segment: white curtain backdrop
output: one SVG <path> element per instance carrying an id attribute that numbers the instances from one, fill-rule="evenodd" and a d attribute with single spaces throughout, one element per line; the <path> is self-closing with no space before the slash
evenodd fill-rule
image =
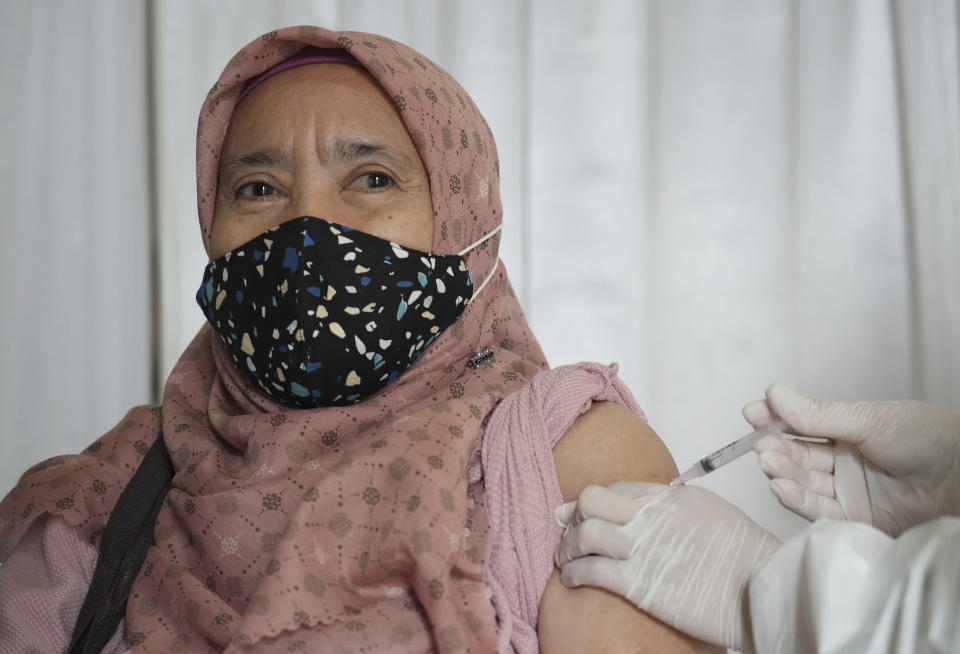
<path id="1" fill-rule="evenodd" d="M 0 492 L 5 495 L 28 466 L 52 455 L 76 452 L 117 422 L 131 406 L 150 400 L 151 341 L 154 322 L 150 262 L 148 119 L 145 37 L 147 24 L 144 3 L 115 1 L 65 2 L 3 2 L 0 24 L 0 279 Z"/>
<path id="2" fill-rule="evenodd" d="M 621 362 L 621 372 L 682 468 L 748 430 L 738 411 L 776 379 L 816 395 L 850 399 L 910 397 L 960 406 L 960 69 L 958 0 L 574 0 L 375 1 L 117 0 L 84 4 L 21 2 L 1 28 L 0 53 L 19 65 L 0 67 L 3 148 L 0 164 L 8 200 L 2 249 L 2 394 L 4 425 L 0 492 L 41 455 L 76 451 L 118 420 L 130 403 L 147 400 L 203 321 L 193 299 L 205 262 L 196 225 L 193 136 L 200 104 L 228 58 L 243 44 L 271 28 L 302 23 L 381 33 L 414 46 L 450 71 L 472 95 L 490 123 L 500 150 L 505 216 L 502 254 L 536 333 L 553 365 L 586 359 Z M 776 506 L 751 455 L 703 481 L 784 538 L 804 523 Z M 150 369 L 151 325 L 157 326 L 158 365 Z M 149 248 L 159 252 L 159 273 L 152 283 Z"/>

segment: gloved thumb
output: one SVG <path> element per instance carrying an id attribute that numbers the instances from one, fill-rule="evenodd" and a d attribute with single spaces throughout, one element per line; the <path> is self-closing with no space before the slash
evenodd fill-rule
<path id="1" fill-rule="evenodd" d="M 555 517 L 561 527 L 575 526 L 587 518 L 597 518 L 617 524 L 624 524 L 632 518 L 637 509 L 636 500 L 653 495 L 667 489 L 666 485 L 646 482 L 622 481 L 607 486 L 589 485 L 582 490 L 577 500 L 560 505 L 555 510 Z"/>
<path id="2" fill-rule="evenodd" d="M 775 383 L 766 390 L 766 402 L 772 412 L 781 417 L 791 427 L 790 431 L 802 436 L 819 437 L 856 444 L 862 443 L 872 432 L 873 415 L 871 404 L 862 402 L 858 403 L 814 399 L 801 394 L 783 385 Z"/>

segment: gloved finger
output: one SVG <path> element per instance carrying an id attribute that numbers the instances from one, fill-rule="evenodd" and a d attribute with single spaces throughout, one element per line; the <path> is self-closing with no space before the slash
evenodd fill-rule
<path id="1" fill-rule="evenodd" d="M 794 456 L 790 449 L 784 447 L 781 449 L 775 450 L 761 451 L 758 455 L 758 462 L 761 468 L 769 477 L 774 478 L 782 477 L 791 479 L 800 482 L 802 478 L 802 473 L 807 469 L 801 464 L 802 458 L 798 456 Z"/>
<path id="2" fill-rule="evenodd" d="M 661 483 L 637 481 L 617 481 L 605 487 L 612 491 L 636 498 L 645 497 L 664 490 L 670 487 Z"/>
<path id="3" fill-rule="evenodd" d="M 606 487 L 595 485 L 588 485 L 583 489 L 575 502 L 563 505 L 554 511 L 558 521 L 565 527 L 574 527 L 589 518 L 598 518 L 619 524 L 624 524 L 632 518 L 637 509 L 637 500 L 670 489 L 666 485 L 646 482 L 620 481 Z M 556 513 L 562 509 L 562 513 Z"/>
<path id="4" fill-rule="evenodd" d="M 789 446 L 787 445 L 788 439 L 778 435 L 772 434 L 768 434 L 761 437 L 754 443 L 753 450 L 759 455 L 765 452 L 777 452 L 789 457 Z"/>
<path id="5" fill-rule="evenodd" d="M 786 478 L 799 483 L 803 473 L 803 469 L 787 455 L 780 452 L 767 451 L 760 454 L 757 459 L 761 469 L 770 479 Z"/>
<path id="6" fill-rule="evenodd" d="M 567 528 L 555 552 L 555 562 L 559 568 L 573 559 L 588 555 L 600 555 L 618 559 L 627 558 L 630 554 L 632 542 L 629 536 L 615 524 L 597 518 L 589 518 L 577 526 Z"/>
<path id="7" fill-rule="evenodd" d="M 766 425 L 775 418 L 772 414 L 765 400 L 756 400 L 745 405 L 742 410 L 742 414 L 745 419 L 749 423 L 755 428 L 760 428 Z"/>
<path id="8" fill-rule="evenodd" d="M 573 560 L 565 564 L 562 568 L 560 577 L 563 584 L 569 587 L 576 587 L 584 585 L 598 586 L 624 597 L 629 593 L 633 582 L 629 569 L 629 561 L 622 561 L 599 556 L 589 556 Z"/>
<path id="9" fill-rule="evenodd" d="M 638 501 L 670 488 L 662 484 L 642 482 L 619 482 L 608 487 L 593 485 L 587 486 L 582 490 L 578 499 L 577 513 L 584 518 L 598 518 L 616 524 L 625 524 L 633 518 L 639 506 Z"/>
<path id="10" fill-rule="evenodd" d="M 834 478 L 831 473 L 815 470 L 809 470 L 799 465 L 779 452 L 764 452 L 757 459 L 762 470 L 771 480 L 784 479 L 794 482 L 798 485 L 816 494 L 830 497 L 834 497 Z"/>
<path id="11" fill-rule="evenodd" d="M 793 462 L 806 469 L 827 472 L 832 472 L 834 468 L 834 459 L 835 451 L 832 443 L 816 443 L 789 439 L 775 435 L 767 435 L 760 438 L 754 445 L 754 450 L 759 454 L 766 452 L 775 452 L 789 457 Z"/>
<path id="12" fill-rule="evenodd" d="M 811 492 L 791 480 L 785 479 L 775 479 L 770 484 L 771 490 L 783 506 L 810 521 L 814 521 L 820 518 L 843 519 L 843 514 L 839 504 L 836 499 Z"/>
<path id="13" fill-rule="evenodd" d="M 573 518 L 577 508 L 577 500 L 573 500 L 560 505 L 555 508 L 555 518 L 559 526 L 565 528 L 569 525 Z"/>
<path id="14" fill-rule="evenodd" d="M 771 410 L 781 417 L 800 435 L 829 438 L 859 444 L 869 436 L 874 419 L 873 403 L 852 403 L 841 401 L 818 400 L 808 397 L 780 384 L 773 384 L 767 389 L 766 400 Z"/>

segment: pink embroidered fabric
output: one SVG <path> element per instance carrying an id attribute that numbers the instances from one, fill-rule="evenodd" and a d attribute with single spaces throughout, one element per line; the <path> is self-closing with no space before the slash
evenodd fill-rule
<path id="1" fill-rule="evenodd" d="M 537 626 L 539 601 L 553 568 L 553 552 L 562 532 L 553 517 L 553 508 L 563 502 L 552 457 L 552 448 L 574 421 L 596 401 L 617 402 L 644 418 L 628 388 L 616 377 L 617 366 L 583 363 L 542 372 L 528 385 L 504 399 L 491 415 L 483 440 L 481 455 L 487 506 L 490 514 L 492 548 L 487 573 L 499 626 L 498 652 L 538 653 Z M 0 598 L 18 597 L 15 602 L 0 601 L 0 653 L 61 651 L 65 648 L 96 563 L 96 548 L 78 539 L 76 530 L 57 517 L 36 522 L 11 558 L 0 569 Z M 123 653 L 122 626 L 104 651 Z M 476 460 L 471 468 L 473 478 L 479 474 Z"/>
<path id="2" fill-rule="evenodd" d="M 517 390 L 548 365 L 523 316 L 502 263 L 479 296 L 396 382 L 354 406 L 303 410 L 280 405 L 248 385 L 210 327 L 203 327 L 168 377 L 161 405 L 134 408 L 116 427 L 79 455 L 53 458 L 30 469 L 0 505 L 0 559 L 8 556 L 37 518 L 58 516 L 86 542 L 96 545 L 113 505 L 154 439 L 162 437 L 174 463 L 175 477 L 154 529 L 156 542 L 135 581 L 125 616 L 127 642 L 133 652 L 496 651 L 499 632 L 487 574 L 491 544 L 486 498 L 480 477 L 468 474 L 488 416 L 500 400 Z M 203 242 L 208 247 L 220 152 L 237 96 L 245 82 L 307 46 L 348 50 L 391 97 L 428 171 L 435 215 L 434 252 L 456 253 L 502 223 L 498 158 L 490 130 L 467 93 L 445 72 L 424 56 L 382 36 L 302 26 L 269 32 L 233 56 L 202 107 L 197 144 L 198 204 Z M 499 234 L 465 256 L 473 279 L 485 279 L 498 260 Z M 467 366 L 468 356 L 483 347 L 492 347 L 496 360 L 475 370 Z"/>
<path id="3" fill-rule="evenodd" d="M 553 512 L 563 501 L 551 450 L 577 418 L 596 401 L 609 401 L 621 404 L 645 420 L 644 415 L 628 388 L 617 377 L 617 364 L 580 363 L 540 373 L 526 386 L 504 399 L 491 415 L 482 445 L 482 461 L 493 544 L 489 564 L 489 577 L 500 628 L 499 651 L 534 654 L 538 652 L 537 622 L 540 599 L 553 568 L 553 553 L 562 533 Z"/>

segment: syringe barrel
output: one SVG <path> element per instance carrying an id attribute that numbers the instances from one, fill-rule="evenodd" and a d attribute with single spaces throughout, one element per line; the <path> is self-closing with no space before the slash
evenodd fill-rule
<path id="1" fill-rule="evenodd" d="M 757 440 L 765 435 L 782 432 L 788 427 L 783 420 L 778 419 L 723 447 L 699 461 L 705 472 L 710 472 L 736 459 L 750 451 Z"/>

